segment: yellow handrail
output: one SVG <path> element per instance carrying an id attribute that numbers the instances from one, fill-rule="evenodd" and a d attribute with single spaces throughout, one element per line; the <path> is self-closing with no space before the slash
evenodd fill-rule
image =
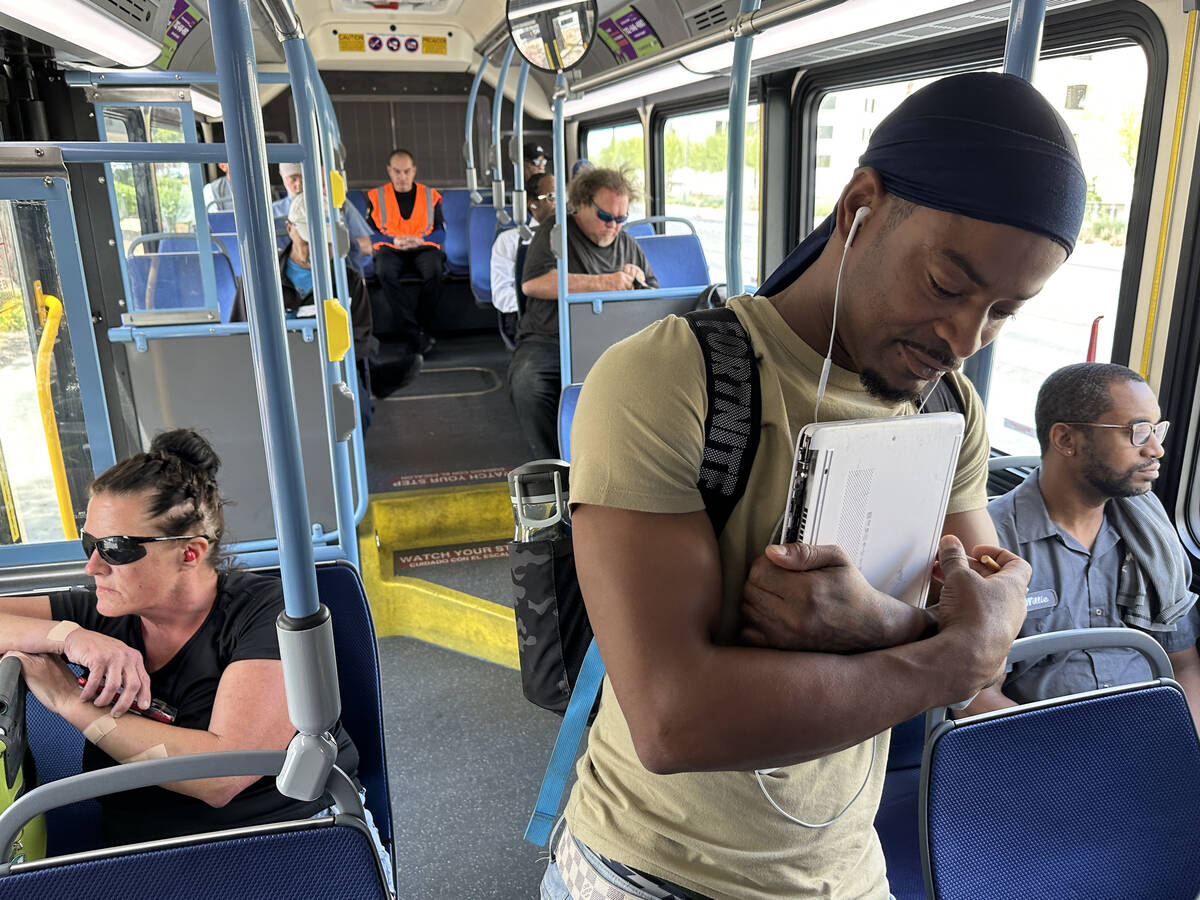
<path id="1" fill-rule="evenodd" d="M 21 534 L 3 452 L 2 444 L 0 446 L 0 496 L 3 500 L 12 545 L 21 542 Z"/>
<path id="2" fill-rule="evenodd" d="M 1167 232 L 1172 212 L 1176 178 L 1179 166 L 1180 149 L 1189 88 L 1197 22 L 1197 11 L 1189 11 L 1176 112 L 1167 173 L 1167 180 L 1152 282 L 1149 309 L 1147 314 L 1139 373 L 1145 379 L 1149 373 L 1151 348 L 1157 323 L 1167 243 Z"/>
<path id="3" fill-rule="evenodd" d="M 79 539 L 74 515 L 50 386 L 50 373 L 53 351 L 63 310 L 61 301 L 56 297 L 42 293 L 40 281 L 35 281 L 34 285 L 39 311 L 45 306 L 45 325 L 39 342 L 36 365 L 36 379 L 38 400 L 57 498 L 60 516 L 65 538 L 70 541 Z"/>

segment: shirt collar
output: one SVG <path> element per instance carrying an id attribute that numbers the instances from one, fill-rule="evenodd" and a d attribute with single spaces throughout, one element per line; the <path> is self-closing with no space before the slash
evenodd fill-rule
<path id="1" fill-rule="evenodd" d="M 1066 532 L 1053 522 L 1049 516 L 1040 489 L 1040 465 L 1013 491 L 1013 512 L 1016 540 L 1022 544 L 1055 536 L 1068 540 Z M 1105 514 L 1090 553 L 1093 557 L 1102 555 L 1118 542 L 1119 537 Z M 1074 538 L 1070 538 L 1071 543 L 1075 543 Z"/>

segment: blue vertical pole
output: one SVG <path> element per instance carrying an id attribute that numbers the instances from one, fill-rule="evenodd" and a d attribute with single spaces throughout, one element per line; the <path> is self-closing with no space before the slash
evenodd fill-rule
<path id="1" fill-rule="evenodd" d="M 529 61 L 523 61 L 519 74 L 514 101 L 513 124 L 513 142 L 515 147 L 514 162 L 513 214 L 522 239 L 529 240 L 533 234 L 526 224 L 528 209 L 526 202 L 526 189 L 523 170 L 524 159 L 523 150 L 523 114 L 526 86 L 530 69 Z"/>
<path id="2" fill-rule="evenodd" d="M 1040 51 L 1046 7 L 1046 0 L 1011 0 L 1003 66 L 1003 71 L 1031 82 Z"/>
<path id="3" fill-rule="evenodd" d="M 741 294 L 745 289 L 740 256 L 743 218 L 743 181 L 745 157 L 745 128 L 749 91 L 751 56 L 753 45 L 752 33 L 741 33 L 735 38 L 728 111 L 727 152 L 727 187 L 725 251 L 726 284 L 729 296 Z M 744 16 L 759 9 L 761 0 L 741 0 L 740 12 Z"/>
<path id="4" fill-rule="evenodd" d="M 465 139 L 463 147 L 464 158 L 466 165 L 466 178 L 472 204 L 480 204 L 483 196 L 479 194 L 475 167 L 473 133 L 474 115 L 480 86 L 489 61 L 489 56 L 482 56 L 473 80 L 468 99 L 465 126 Z"/>
<path id="5" fill-rule="evenodd" d="M 254 371 L 262 425 L 287 614 L 296 619 L 310 616 L 319 611 L 310 524 L 290 361 L 284 324 L 284 308 L 276 261 L 273 220 L 271 216 L 263 128 L 250 18 L 246 0 L 210 0 L 209 9 L 216 63 L 237 226 L 246 263 L 243 274 Z"/>
<path id="6" fill-rule="evenodd" d="M 326 419 L 338 538 L 339 544 L 356 566 L 356 537 L 353 519 L 352 489 L 348 447 L 338 439 L 333 415 L 332 386 L 342 380 L 338 363 L 327 362 L 328 330 L 324 305 L 325 299 L 335 297 L 330 268 L 330 229 L 326 227 L 325 209 L 332 198 L 328 181 L 324 174 L 330 163 L 328 156 L 322 161 L 321 141 L 316 118 L 319 103 L 312 73 L 309 68 L 304 39 L 298 36 L 286 38 L 281 42 L 292 80 L 292 95 L 296 116 L 299 143 L 308 151 L 302 164 L 305 206 L 310 232 L 309 260 L 313 273 L 313 301 L 316 307 L 320 355 L 323 361 L 322 398 Z M 336 214 L 330 218 L 330 226 L 336 221 Z M 339 255 L 335 246 L 333 256 Z"/>
<path id="7" fill-rule="evenodd" d="M 1046 4 L 1045 0 L 1012 0 L 1006 40 L 1003 69 L 1005 73 L 1019 76 L 1027 81 L 1031 80 L 1040 51 Z M 994 356 L 994 345 L 989 344 L 976 353 L 963 368 L 974 384 L 984 404 L 988 402 L 990 379 Z"/>
<path id="8" fill-rule="evenodd" d="M 514 52 L 514 44 L 510 41 L 501 62 L 498 72 L 493 105 L 492 131 L 493 169 L 492 183 L 493 203 L 497 217 L 501 224 L 506 224 L 508 220 L 504 211 L 504 188 L 501 137 L 501 119 L 504 89 Z"/>
<path id="9" fill-rule="evenodd" d="M 562 387 L 572 383 L 568 287 L 567 228 L 564 128 L 564 104 L 566 93 L 566 82 L 564 74 L 560 73 L 556 76 L 553 112 L 553 161 L 555 181 L 555 253 L 557 257 L 558 307 L 560 353 L 560 380 Z"/>

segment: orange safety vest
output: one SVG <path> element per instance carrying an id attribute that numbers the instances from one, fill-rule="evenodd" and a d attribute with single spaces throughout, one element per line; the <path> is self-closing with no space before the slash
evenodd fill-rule
<path id="1" fill-rule="evenodd" d="M 373 203 L 370 212 L 372 223 L 380 232 L 391 237 L 406 236 L 427 237 L 434 229 L 434 208 L 442 199 L 440 192 L 426 185 L 415 183 L 416 195 L 411 216 L 405 219 L 401 214 L 394 190 L 390 182 L 372 190 L 369 196 Z M 373 244 L 375 248 L 393 247 L 393 243 L 380 241 Z M 441 245 L 426 239 L 423 244 L 441 249 Z M 384 220 L 379 221 L 381 213 Z"/>

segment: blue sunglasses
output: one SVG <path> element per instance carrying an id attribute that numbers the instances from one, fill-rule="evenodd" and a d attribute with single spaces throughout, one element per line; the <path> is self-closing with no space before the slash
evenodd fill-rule
<path id="1" fill-rule="evenodd" d="M 601 208 L 592 200 L 592 204 L 600 221 L 606 224 L 614 222 L 619 225 L 624 224 L 630 216 L 626 215 L 616 216 L 609 213 Z"/>

